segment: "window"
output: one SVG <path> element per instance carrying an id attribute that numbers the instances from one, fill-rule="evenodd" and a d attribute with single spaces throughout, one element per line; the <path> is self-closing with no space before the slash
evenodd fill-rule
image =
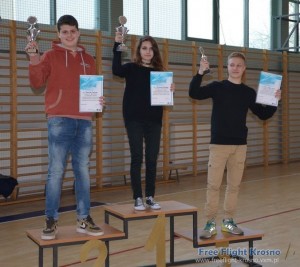
<path id="1" fill-rule="evenodd" d="M 220 0 L 220 11 L 219 9 L 220 15 L 220 32 L 219 36 L 220 44 L 223 44 L 235 46 L 244 46 L 244 0 Z"/>
<path id="2" fill-rule="evenodd" d="M 125 0 L 119 1 L 85 0 L 73 0 L 72 4 L 64 0 L 5 0 L 1 6 L 1 18 L 8 19 L 26 21 L 29 16 L 37 16 L 38 23 L 45 24 L 56 24 L 57 19 L 62 15 L 67 14 L 73 15 L 78 20 L 80 29 L 98 29 L 109 32 L 118 25 L 118 16 L 123 15 L 127 17 L 126 26 L 129 30 L 129 34 L 136 35 L 142 35 L 149 34 L 155 37 L 180 40 L 192 39 L 223 44 L 227 45 L 263 49 L 269 49 L 273 46 L 283 30 L 284 37 L 288 30 L 290 34 L 287 46 L 291 47 L 292 51 L 298 51 L 300 30 L 299 23 L 299 0 L 282 1 L 282 5 L 272 0 L 166 0 L 162 1 L 156 0 Z M 272 15 L 276 11 L 279 15 L 284 9 L 290 21 L 281 24 L 282 29 L 274 27 Z M 123 14 L 116 14 L 115 10 L 123 10 Z M 289 4 L 289 10 L 285 9 Z M 112 13 L 115 17 L 111 17 Z"/>
<path id="3" fill-rule="evenodd" d="M 129 34 L 140 35 L 144 35 L 144 22 L 143 5 L 143 1 L 139 0 L 123 0 L 123 13 L 125 14 L 119 14 L 126 16 L 127 20 L 126 26 L 129 30 Z M 116 26 L 118 26 L 117 23 L 118 22 L 116 19 Z"/>
<path id="4" fill-rule="evenodd" d="M 187 4 L 187 38 L 205 39 L 209 41 L 213 41 L 217 43 L 234 46 L 248 46 L 253 48 L 270 49 L 271 37 L 271 0 L 186 0 Z"/>
<path id="5" fill-rule="evenodd" d="M 81 0 L 72 0 L 72 4 L 66 4 L 66 0 L 56 0 L 56 5 L 57 19 L 58 21 L 59 17 L 66 14 L 74 16 L 77 19 L 79 26 L 80 29 L 96 29 L 98 24 L 97 17 L 98 12 L 99 14 L 99 10 L 97 10 L 97 3 L 96 5 L 97 0 L 85 0 L 84 2 Z"/>
<path id="6" fill-rule="evenodd" d="M 263 49 L 270 49 L 271 33 L 271 0 L 250 0 L 249 3 L 249 47 Z"/>
<path id="7" fill-rule="evenodd" d="M 181 40 L 182 32 L 182 26 L 181 5 L 182 0 L 167 0 L 161 1 L 153 0 L 149 0 L 149 34 L 156 37 Z"/>
<path id="8" fill-rule="evenodd" d="M 190 38 L 204 39 L 213 40 L 213 0 L 187 0 L 187 37 Z"/>
<path id="9" fill-rule="evenodd" d="M 27 21 L 28 17 L 31 16 L 36 16 L 38 21 L 36 22 L 44 24 L 49 24 L 50 22 L 50 1 L 30 0 L 12 0 L 10 1 L 4 1 L 4 3 L 1 2 L 1 17 L 5 19 L 8 19 L 22 21 Z"/>
<path id="10" fill-rule="evenodd" d="M 156 37 L 181 40 L 182 32 L 182 11 L 181 6 L 182 0 L 166 0 L 162 1 L 152 0 L 145 1 L 139 0 L 123 0 L 123 10 L 124 14 L 127 18 L 128 22 L 126 25 L 130 31 L 130 34 L 140 35 L 144 35 L 148 34 L 154 37 Z M 149 10 L 147 10 L 147 6 L 144 6 L 144 4 L 149 5 Z"/>
<path id="11" fill-rule="evenodd" d="M 289 43 L 288 46 L 290 47 L 289 51 L 293 51 L 295 52 L 299 51 L 299 37 L 300 33 L 299 24 L 299 3 L 297 3 L 294 1 L 290 1 L 289 4 L 289 14 L 293 14 L 293 15 L 288 17 L 289 21 L 289 27 L 288 25 L 289 30 L 289 34 L 291 35 L 289 39 Z"/>

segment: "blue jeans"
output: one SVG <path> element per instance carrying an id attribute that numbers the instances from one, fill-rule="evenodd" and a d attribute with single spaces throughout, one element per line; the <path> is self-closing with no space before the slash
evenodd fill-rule
<path id="1" fill-rule="evenodd" d="M 160 145 L 161 131 L 161 123 L 148 121 L 143 122 L 133 121 L 126 122 L 126 126 L 130 149 L 131 157 L 130 175 L 131 179 L 131 185 L 133 192 L 133 199 L 136 199 L 138 197 L 143 197 L 142 191 L 141 178 L 141 168 L 143 160 L 143 144 L 145 140 L 145 163 L 146 169 L 145 184 L 146 182 L 145 191 L 145 197 L 150 196 L 154 197 L 155 191 L 156 170 L 157 166 L 157 160 L 159 152 Z"/>
<path id="2" fill-rule="evenodd" d="M 58 219 L 58 210 L 60 205 L 60 201 L 62 185 L 62 181 L 69 154 L 72 156 L 72 165 L 75 178 L 75 189 L 77 209 L 77 218 L 80 219 L 85 218 L 89 215 L 90 209 L 90 187 L 89 164 L 89 158 L 92 147 L 92 125 L 91 121 L 64 117 L 52 117 L 48 119 L 48 154 L 49 158 L 48 175 L 46 185 L 46 208 L 45 213 L 47 217 L 53 217 L 54 219 Z"/>

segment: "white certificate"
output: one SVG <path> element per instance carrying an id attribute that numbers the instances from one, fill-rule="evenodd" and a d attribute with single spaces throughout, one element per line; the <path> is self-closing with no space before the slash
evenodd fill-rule
<path id="1" fill-rule="evenodd" d="M 170 88 L 171 88 L 171 84 L 173 83 L 173 72 L 151 71 L 150 76 L 150 80 L 151 102 L 151 106 L 156 106 L 173 105 L 173 93 Z"/>
<path id="2" fill-rule="evenodd" d="M 257 93 L 256 102 L 257 103 L 274 106 L 278 106 L 278 100 L 275 96 L 275 92 L 280 89 L 282 80 L 282 75 L 275 74 L 262 71 L 261 70 Z"/>
<path id="3" fill-rule="evenodd" d="M 102 108 L 103 108 L 99 101 L 99 97 L 103 96 L 103 76 L 101 75 L 80 75 L 80 84 L 79 89 L 80 93 L 79 98 L 79 108 L 80 112 L 102 112 Z"/>

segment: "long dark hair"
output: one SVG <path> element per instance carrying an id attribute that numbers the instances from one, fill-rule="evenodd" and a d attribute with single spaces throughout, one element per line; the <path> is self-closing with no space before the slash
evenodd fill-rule
<path id="1" fill-rule="evenodd" d="M 148 41 L 151 43 L 153 51 L 154 54 L 152 59 L 151 60 L 151 65 L 152 65 L 154 69 L 161 71 L 165 70 L 157 43 L 153 37 L 149 36 L 145 36 L 141 38 L 140 38 L 136 51 L 135 55 L 134 62 L 139 65 L 142 65 L 142 60 L 140 52 L 140 48 L 141 48 L 143 42 Z"/>

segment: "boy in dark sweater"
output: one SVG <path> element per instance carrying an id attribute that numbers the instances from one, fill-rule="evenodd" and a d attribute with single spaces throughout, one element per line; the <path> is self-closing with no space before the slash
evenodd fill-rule
<path id="1" fill-rule="evenodd" d="M 210 152 L 208 166 L 207 191 L 205 210 L 205 214 L 207 222 L 199 238 L 208 239 L 217 233 L 215 220 L 218 212 L 219 194 L 224 172 L 226 165 L 227 173 L 227 183 L 224 204 L 224 215 L 221 230 L 232 234 L 243 235 L 243 230 L 237 226 L 233 219 L 233 217 L 236 211 L 239 189 L 243 174 L 247 148 L 247 136 L 248 130 L 246 123 L 248 108 L 254 114 L 262 120 L 266 120 L 272 117 L 278 108 L 271 106 L 267 106 L 256 103 L 256 91 L 242 83 L 242 76 L 246 69 L 246 61 L 243 53 L 233 52 L 228 57 L 228 80 L 216 81 L 201 87 L 204 71 L 209 68 L 209 62 L 205 59 L 201 59 L 199 71 L 193 78 L 190 84 L 189 93 L 190 97 L 197 100 L 212 98 L 213 104 L 211 119 L 211 139 L 209 148 Z M 281 94 L 279 89 L 276 93 L 276 97 L 280 100 Z"/>

